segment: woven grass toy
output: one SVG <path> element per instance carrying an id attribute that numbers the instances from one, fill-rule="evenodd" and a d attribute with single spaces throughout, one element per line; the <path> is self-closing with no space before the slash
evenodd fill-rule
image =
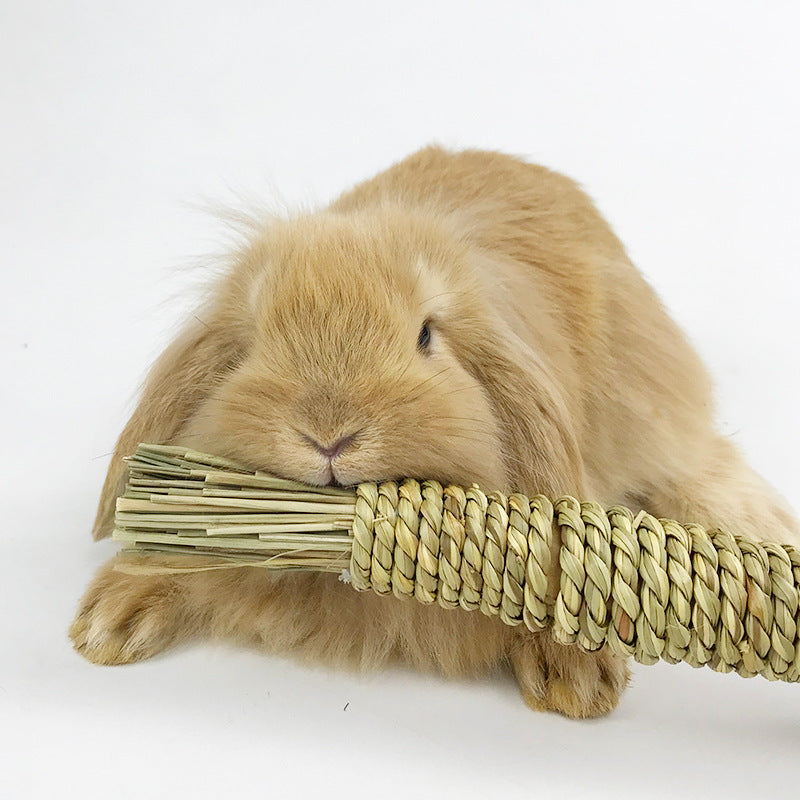
<path id="1" fill-rule="evenodd" d="M 173 446 L 142 444 L 128 461 L 129 478 L 125 493 L 117 500 L 115 539 L 125 544 L 118 569 L 149 573 L 252 567 L 336 572 L 355 589 L 480 612 L 535 631 L 550 627 L 556 640 L 592 650 L 602 647 L 649 665 L 661 659 L 774 680 L 800 681 L 800 552 L 793 546 L 749 541 L 727 532 L 657 518 L 619 506 L 608 509 L 569 497 L 484 494 L 476 487 L 442 486 L 434 481 L 363 483 L 352 489 L 314 487 L 243 469 L 225 459 Z M 186 567 L 163 566 L 150 556 L 153 552 L 186 553 Z"/>

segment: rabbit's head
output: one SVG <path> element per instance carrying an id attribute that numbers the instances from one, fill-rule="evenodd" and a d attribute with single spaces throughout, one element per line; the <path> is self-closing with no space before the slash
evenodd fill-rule
<path id="1" fill-rule="evenodd" d="M 579 491 L 582 470 L 574 428 L 558 389 L 539 355 L 513 333 L 500 308 L 488 299 L 493 294 L 469 244 L 444 220 L 391 208 L 376 211 L 339 214 L 328 212 L 271 224 L 253 236 L 196 320 L 159 360 L 149 378 L 139 407 L 118 443 L 119 456 L 133 449 L 139 439 L 176 442 L 229 457 L 245 465 L 314 484 L 347 484 L 407 476 L 506 491 Z M 104 501 L 113 502 L 121 476 L 109 474 Z M 103 536 L 111 511 L 101 506 L 96 533 Z"/>

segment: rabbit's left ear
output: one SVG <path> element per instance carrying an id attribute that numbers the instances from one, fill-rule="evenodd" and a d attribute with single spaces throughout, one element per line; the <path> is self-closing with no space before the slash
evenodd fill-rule
<path id="1" fill-rule="evenodd" d="M 502 430 L 506 471 L 511 489 L 529 493 L 541 493 L 553 496 L 567 493 L 582 497 L 585 490 L 585 474 L 576 425 L 557 383 L 536 353 L 504 324 L 499 323 L 475 336 L 475 329 L 462 339 L 459 347 L 462 363 L 481 383 L 489 397 Z"/>
<path id="2" fill-rule="evenodd" d="M 199 317 L 194 319 L 156 361 L 146 379 L 139 403 L 118 439 L 101 494 L 92 534 L 96 540 L 110 535 L 113 526 L 116 498 L 124 488 L 126 473 L 123 457 L 132 453 L 139 442 L 167 443 L 174 438 L 211 391 L 218 376 L 235 359 L 240 343 L 232 333 L 230 326 L 210 317 L 208 322 L 200 322 Z"/>

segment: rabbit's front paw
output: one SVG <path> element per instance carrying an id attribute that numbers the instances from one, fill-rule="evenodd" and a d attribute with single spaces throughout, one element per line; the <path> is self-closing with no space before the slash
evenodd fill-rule
<path id="1" fill-rule="evenodd" d="M 603 716 L 615 708 L 630 676 L 627 660 L 613 655 L 605 651 L 587 652 L 574 645 L 562 645 L 556 642 L 545 632 L 526 636 L 511 654 L 511 662 L 525 702 L 531 709 L 555 711 L 574 719 Z"/>
<path id="2" fill-rule="evenodd" d="M 79 605 L 78 611 L 69 631 L 75 649 L 88 660 L 96 664 L 111 665 L 124 664 L 148 658 L 163 649 L 176 638 L 179 623 L 174 587 L 162 578 L 127 575 L 113 570 L 113 562 L 104 567 L 91 583 Z"/>

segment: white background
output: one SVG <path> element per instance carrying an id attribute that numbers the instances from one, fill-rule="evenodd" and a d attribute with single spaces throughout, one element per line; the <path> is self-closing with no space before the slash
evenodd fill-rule
<path id="1" fill-rule="evenodd" d="M 197 204 L 253 202 L 292 208 L 318 204 L 428 142 L 509 150 L 563 171 L 584 184 L 708 362 L 718 386 L 721 425 L 796 508 L 800 506 L 797 324 L 800 198 L 798 13 L 792 3 L 606 3 L 152 2 L 4 2 L 0 11 L 0 314 L 3 525 L 0 549 L 0 793 L 5 797 L 293 796 L 356 797 L 765 797 L 796 794 L 800 748 L 800 688 L 671 666 L 639 667 L 616 713 L 604 720 L 580 723 L 526 710 L 507 675 L 457 684 L 396 669 L 366 678 L 299 666 L 285 659 L 209 644 L 171 651 L 149 662 L 123 668 L 94 668 L 72 652 L 66 633 L 77 599 L 114 544 L 91 544 L 88 534 L 110 449 L 130 410 L 139 381 L 186 312 L 200 273 L 183 267 L 225 245 L 225 230 Z"/>

